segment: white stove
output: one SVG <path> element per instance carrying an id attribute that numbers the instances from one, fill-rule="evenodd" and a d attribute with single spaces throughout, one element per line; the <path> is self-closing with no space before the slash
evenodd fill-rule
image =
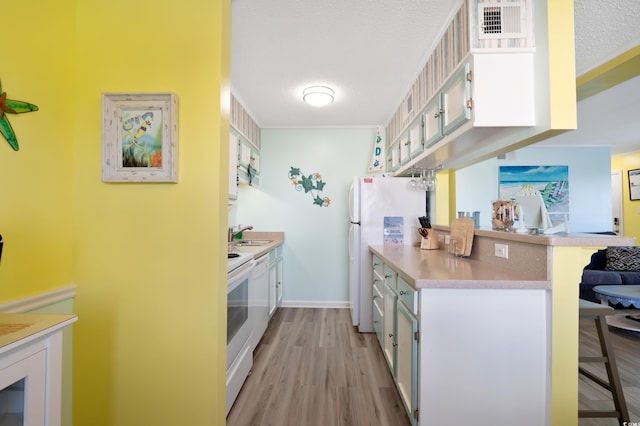
<path id="1" fill-rule="evenodd" d="M 228 254 L 228 273 L 229 273 L 243 265 L 249 261 L 253 258 L 253 254 L 249 253 L 244 253 L 232 252 Z"/>
<path id="2" fill-rule="evenodd" d="M 229 253 L 228 258 L 227 293 L 227 360 L 226 383 L 227 392 L 226 405 L 227 415 L 252 367 L 253 361 L 253 349 L 251 345 L 252 323 L 252 315 L 250 303 L 250 282 L 254 268 L 253 255 L 249 253 Z"/>

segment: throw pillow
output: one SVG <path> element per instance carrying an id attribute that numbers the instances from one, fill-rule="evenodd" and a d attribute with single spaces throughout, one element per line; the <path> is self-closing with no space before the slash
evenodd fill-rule
<path id="1" fill-rule="evenodd" d="M 607 247 L 606 252 L 606 261 L 605 270 L 614 271 L 640 271 L 640 247 L 634 246 L 620 246 L 618 247 Z"/>

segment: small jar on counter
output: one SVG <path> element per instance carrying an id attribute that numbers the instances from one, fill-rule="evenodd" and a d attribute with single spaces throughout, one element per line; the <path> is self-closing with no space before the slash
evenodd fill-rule
<path id="1" fill-rule="evenodd" d="M 511 231 L 514 223 L 514 204 L 512 200 L 496 200 L 492 202 L 492 229 L 495 230 L 507 231 L 507 232 Z"/>

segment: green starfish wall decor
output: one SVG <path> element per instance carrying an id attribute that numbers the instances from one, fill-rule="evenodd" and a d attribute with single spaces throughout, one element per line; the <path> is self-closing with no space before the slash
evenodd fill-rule
<path id="1" fill-rule="evenodd" d="M 2 91 L 2 86 L 0 80 L 0 132 L 15 151 L 19 150 L 18 141 L 9 121 L 6 113 L 11 113 L 15 114 L 36 111 L 39 109 L 36 105 L 21 101 L 8 99 L 7 98 L 7 93 Z"/>
<path id="2" fill-rule="evenodd" d="M 320 197 L 320 194 L 323 190 L 326 184 L 322 179 L 320 173 L 313 173 L 307 176 L 304 175 L 299 168 L 291 167 L 288 175 L 291 182 L 297 191 L 302 191 L 303 189 L 305 193 L 310 193 L 313 199 L 313 204 L 322 207 L 328 207 L 331 201 L 329 197 Z"/>

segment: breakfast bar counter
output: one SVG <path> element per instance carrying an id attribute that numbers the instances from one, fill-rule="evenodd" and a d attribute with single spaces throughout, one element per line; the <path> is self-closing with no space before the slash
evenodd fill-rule
<path id="1" fill-rule="evenodd" d="M 487 230 L 475 230 L 470 257 L 458 257 L 448 252 L 449 226 L 433 226 L 441 249 L 425 250 L 412 246 L 375 245 L 368 248 L 372 254 L 374 322 L 378 321 L 378 338 L 388 360 L 395 356 L 392 370 L 407 410 L 417 425 L 468 424 L 492 426 L 523 425 L 578 425 L 578 314 L 579 286 L 582 270 L 597 249 L 609 246 L 636 245 L 633 238 L 585 234 L 569 235 L 529 235 Z M 415 395 L 408 391 L 407 380 L 416 376 Z M 404 336 L 414 335 L 420 339 L 413 343 Z M 406 331 L 413 320 L 415 329 L 411 334 Z M 407 370 L 415 362 L 415 375 Z M 413 344 L 413 353 L 406 348 Z"/>

